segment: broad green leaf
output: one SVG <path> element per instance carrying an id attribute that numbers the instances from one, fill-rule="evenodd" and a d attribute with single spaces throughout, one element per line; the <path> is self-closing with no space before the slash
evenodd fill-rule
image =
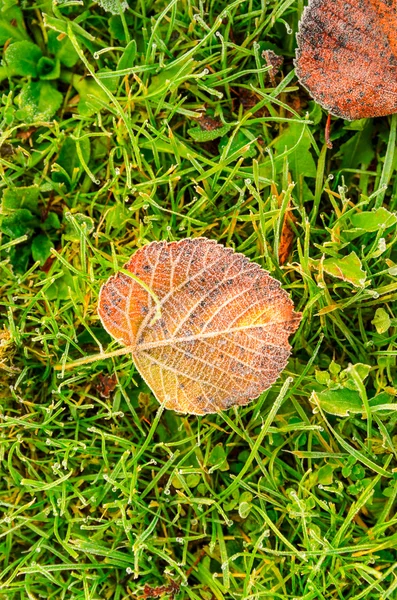
<path id="1" fill-rule="evenodd" d="M 223 509 L 227 512 L 229 512 L 233 510 L 238 506 L 239 500 L 239 490 L 235 489 L 232 493 L 230 497 L 229 495 L 227 501 L 223 503 Z"/>
<path id="2" fill-rule="evenodd" d="M 372 120 L 365 120 L 365 127 L 361 130 L 352 135 L 346 143 L 342 144 L 337 155 L 342 157 L 341 169 L 349 168 L 354 169 L 359 168 L 363 165 L 365 169 L 370 164 L 374 157 L 375 153 L 372 142 L 373 128 Z"/>
<path id="3" fill-rule="evenodd" d="M 332 360 L 329 367 L 329 372 L 333 375 L 335 376 L 339 374 L 341 370 L 341 366 Z"/>
<path id="4" fill-rule="evenodd" d="M 239 516 L 243 519 L 247 518 L 252 508 L 252 504 L 248 502 L 244 501 L 239 503 L 238 512 L 239 512 Z"/>
<path id="5" fill-rule="evenodd" d="M 208 465 L 210 465 L 212 471 L 219 469 L 222 471 L 225 471 L 229 469 L 229 464 L 228 466 L 227 457 L 223 445 L 219 442 L 212 450 L 209 456 L 208 461 Z"/>
<path id="6" fill-rule="evenodd" d="M 341 416 L 347 416 L 350 414 L 358 414 L 363 412 L 363 408 L 359 393 L 356 391 L 342 388 L 335 390 L 325 390 L 321 392 L 313 392 L 310 400 L 315 404 L 319 404 L 322 410 L 330 414 Z"/>
<path id="7" fill-rule="evenodd" d="M 58 59 L 54 59 L 46 57 L 41 57 L 37 65 L 37 69 L 39 78 L 43 80 L 50 80 L 59 78 L 60 74 L 60 62 Z"/>
<path id="8" fill-rule="evenodd" d="M 1 231 L 13 239 L 15 239 L 26 234 L 30 234 L 39 223 L 38 219 L 27 209 L 22 208 L 15 210 L 12 214 L 1 216 L 0 219 L 0 231 Z"/>
<path id="9" fill-rule="evenodd" d="M 47 236 L 43 234 L 38 234 L 33 239 L 31 250 L 32 248 L 32 256 L 34 261 L 39 261 L 42 267 L 46 261 L 51 255 L 51 248 L 53 247 L 53 243 L 51 241 Z"/>
<path id="10" fill-rule="evenodd" d="M 76 276 L 72 276 L 69 271 L 65 270 L 63 276 L 59 278 L 47 289 L 46 294 L 46 298 L 51 301 L 54 300 L 64 300 L 74 296 L 75 294 L 74 290 L 77 284 L 76 280 Z"/>
<path id="11" fill-rule="evenodd" d="M 2 209 L 4 213 L 17 209 L 24 208 L 34 213 L 38 214 L 39 210 L 38 207 L 39 189 L 39 185 L 31 185 L 33 186 L 21 187 L 14 187 L 5 189 L 3 193 L 2 204 Z"/>
<path id="12" fill-rule="evenodd" d="M 172 484 L 175 489 L 183 489 L 184 486 L 182 481 L 176 476 L 175 475 L 172 479 Z"/>
<path id="13" fill-rule="evenodd" d="M 0 46 L 2 46 L 8 41 L 14 42 L 28 39 L 28 35 L 23 26 L 23 15 L 21 9 L 17 6 L 12 6 L 8 8 L 4 7 L 3 6 L 0 12 Z"/>
<path id="14" fill-rule="evenodd" d="M 244 158 L 251 158 L 257 155 L 257 151 L 254 144 L 250 143 L 251 139 L 245 135 L 243 131 L 239 130 L 237 134 L 235 135 L 231 144 L 228 152 L 229 156 L 246 146 L 249 148 L 244 153 Z M 220 152 L 226 146 L 229 140 L 226 136 L 219 142 L 219 146 Z"/>
<path id="15" fill-rule="evenodd" d="M 397 215 L 388 211 L 385 207 L 381 207 L 374 211 L 367 211 L 355 214 L 350 217 L 351 222 L 354 227 L 370 232 L 378 231 L 380 229 L 386 229 L 396 224 L 397 222 Z"/>
<path id="16" fill-rule="evenodd" d="M 76 142 L 71 137 L 67 137 L 62 144 L 56 163 L 62 167 L 67 172 L 70 177 L 75 179 L 78 172 L 83 170 L 76 148 Z M 82 156 L 86 164 L 89 162 L 91 153 L 91 147 L 89 138 L 85 137 L 79 141 Z"/>
<path id="17" fill-rule="evenodd" d="M 31 259 L 31 242 L 13 247 L 10 251 L 10 261 L 13 269 L 15 273 L 25 273 L 28 267 L 29 262 Z"/>
<path id="18" fill-rule="evenodd" d="M 105 78 L 102 80 L 102 84 L 108 89 L 112 92 L 115 93 L 117 90 L 120 79 L 120 77 L 116 75 L 116 76 Z M 97 73 L 100 79 L 100 74 L 105 73 L 110 73 L 113 71 L 112 70 L 106 67 L 98 70 Z"/>
<path id="19" fill-rule="evenodd" d="M 23 76 L 29 76 L 36 77 L 38 73 L 38 62 L 42 57 L 42 53 L 39 47 L 35 44 L 29 41 L 23 40 L 25 41 L 19 41 L 12 44 L 7 48 L 4 54 L 5 63 L 9 68 L 12 74 Z"/>
<path id="20" fill-rule="evenodd" d="M 186 476 L 186 482 L 189 488 L 193 488 L 197 486 L 200 482 L 201 481 L 201 477 L 199 474 L 195 473 L 191 473 Z"/>
<path id="21" fill-rule="evenodd" d="M 71 241 L 80 241 L 81 237 L 81 230 L 88 235 L 94 230 L 94 222 L 92 218 L 80 213 L 71 214 L 67 212 L 65 216 L 67 223 L 64 238 Z"/>
<path id="22" fill-rule="evenodd" d="M 109 30 L 113 38 L 117 40 L 125 42 L 126 38 L 124 28 L 120 16 L 114 15 L 109 18 Z M 125 19 L 128 27 L 132 27 L 134 19 L 133 15 L 127 12 L 125 15 Z M 142 35 L 138 32 L 133 32 L 135 33 L 134 38 L 137 40 Z"/>
<path id="23" fill-rule="evenodd" d="M 188 134 L 192 137 L 194 141 L 199 142 L 206 142 L 211 141 L 223 136 L 223 135 L 227 134 L 230 129 L 230 125 L 224 125 L 216 129 L 210 131 L 201 129 L 200 127 L 196 127 L 188 129 Z"/>
<path id="24" fill-rule="evenodd" d="M 378 394 L 369 400 L 369 404 L 371 408 L 376 410 L 378 406 L 394 406 L 397 411 L 397 403 L 395 400 L 395 395 L 392 395 L 384 391 L 383 391 Z"/>
<path id="25" fill-rule="evenodd" d="M 327 385 L 331 380 L 330 373 L 327 371 L 323 371 L 317 370 L 316 369 L 315 374 L 316 381 L 322 385 Z"/>
<path id="26" fill-rule="evenodd" d="M 122 12 L 129 8 L 128 2 L 125 0 L 97 0 L 98 5 L 106 11 L 111 13 L 114 15 L 118 15 Z"/>
<path id="27" fill-rule="evenodd" d="M 68 37 L 64 37 L 59 41 L 57 32 L 50 30 L 48 33 L 48 51 L 52 54 L 64 65 L 69 68 L 73 67 L 77 63 L 79 59 L 78 55 Z"/>
<path id="28" fill-rule="evenodd" d="M 106 93 L 93 79 L 83 78 L 80 76 L 74 76 L 72 82 L 73 85 L 80 95 L 80 100 L 78 104 L 78 111 L 83 116 L 91 116 L 102 108 L 102 104 L 100 102 L 96 102 L 96 98 L 97 98 L 104 102 L 108 103 L 109 99 Z"/>
<path id="29" fill-rule="evenodd" d="M 187 58 L 183 64 L 176 65 L 163 69 L 157 74 L 151 78 L 150 84 L 148 88 L 148 95 L 155 97 L 164 93 L 167 88 L 172 88 L 173 85 L 177 85 L 177 82 L 183 79 L 193 73 L 197 65 L 197 61 L 195 61 L 191 58 Z"/>
<path id="30" fill-rule="evenodd" d="M 320 105 L 313 101 L 309 102 L 309 118 L 313 123 L 313 125 L 317 125 L 321 122 L 323 115 L 322 109 L 321 109 Z"/>
<path id="31" fill-rule="evenodd" d="M 316 178 L 316 165 L 314 160 L 310 151 L 311 145 L 311 139 L 306 125 L 298 123 L 291 123 L 276 140 L 274 146 L 279 156 L 287 151 L 289 167 L 295 180 L 298 181 L 302 176 Z"/>
<path id="32" fill-rule="evenodd" d="M 123 205 L 118 204 L 109 209 L 109 210 L 106 214 L 106 229 L 107 235 L 112 228 L 118 228 L 124 225 L 128 219 L 131 219 L 131 211 Z"/>
<path id="33" fill-rule="evenodd" d="M 362 287 L 365 285 L 366 277 L 366 272 L 362 269 L 362 265 L 360 260 L 355 252 L 351 252 L 348 256 L 337 258 L 329 258 L 323 261 L 323 269 L 328 274 L 339 279 L 349 282 L 356 287 Z"/>
<path id="34" fill-rule="evenodd" d="M 351 365 L 344 370 L 341 374 L 341 379 L 345 376 L 348 378 L 352 377 L 351 376 L 350 372 L 353 367 L 355 371 L 359 378 L 363 381 L 367 378 L 372 368 L 371 365 L 370 365 L 363 363 L 356 363 L 353 365 Z"/>
<path id="35" fill-rule="evenodd" d="M 45 221 L 42 224 L 42 229 L 45 231 L 55 230 L 60 229 L 61 225 L 59 218 L 57 214 L 53 212 L 49 212 L 47 217 Z"/>
<path id="36" fill-rule="evenodd" d="M 324 465 L 319 469 L 317 474 L 318 482 L 319 484 L 326 485 L 331 485 L 333 482 L 333 468 L 329 465 Z"/>
<path id="37" fill-rule="evenodd" d="M 377 333 L 382 334 L 387 332 L 391 325 L 391 320 L 389 315 L 387 311 L 382 308 L 378 308 L 375 313 L 374 319 L 370 322 L 375 326 Z"/>
<path id="38" fill-rule="evenodd" d="M 20 109 L 17 113 L 18 118 L 29 123 L 39 120 L 49 120 L 61 106 L 63 98 L 62 94 L 53 87 L 50 83 L 43 81 L 31 82 L 23 88 L 17 99 Z"/>
<path id="39" fill-rule="evenodd" d="M 248 517 L 249 513 L 251 512 L 252 506 L 253 495 L 249 492 L 245 491 L 240 495 L 239 500 L 239 505 L 238 510 L 240 517 L 244 519 Z"/>
<path id="40" fill-rule="evenodd" d="M 130 68 L 134 66 L 135 56 L 136 58 L 137 45 L 135 39 L 132 39 L 129 43 L 125 48 L 118 62 L 117 66 L 117 70 L 121 70 Z"/>

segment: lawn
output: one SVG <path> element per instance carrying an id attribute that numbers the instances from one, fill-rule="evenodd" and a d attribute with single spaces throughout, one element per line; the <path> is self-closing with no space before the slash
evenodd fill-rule
<path id="1" fill-rule="evenodd" d="M 332 118 L 330 149 L 325 142 L 326 113 L 297 82 L 293 61 L 303 0 L 157 0 L 73 0 L 0 0 L 1 86 L 0 166 L 1 182 L 0 237 L 0 600 L 115 600 L 156 597 L 178 600 L 278 599 L 289 600 L 394 600 L 397 596 L 397 372 L 397 245 L 396 116 L 354 121 Z M 173 241 L 201 235 L 244 254 L 278 279 L 304 317 L 293 337 L 291 360 L 275 384 L 249 405 L 205 416 L 182 415 L 161 406 L 136 370 L 130 354 L 109 357 L 68 368 L 68 363 L 121 348 L 102 327 L 97 310 L 99 287 L 141 247 L 155 240 Z"/>

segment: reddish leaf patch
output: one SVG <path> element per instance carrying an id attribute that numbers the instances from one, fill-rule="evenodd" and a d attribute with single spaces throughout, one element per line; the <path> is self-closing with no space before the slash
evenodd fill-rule
<path id="1" fill-rule="evenodd" d="M 309 5 L 304 11 L 297 36 L 298 46 L 295 63 L 297 75 L 301 83 L 318 103 L 334 115 L 350 120 L 368 117 L 383 116 L 397 112 L 397 0 L 309 0 Z"/>

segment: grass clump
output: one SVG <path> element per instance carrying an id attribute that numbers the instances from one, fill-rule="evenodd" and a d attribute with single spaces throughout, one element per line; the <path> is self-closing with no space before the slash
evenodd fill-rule
<path id="1" fill-rule="evenodd" d="M 324 134 L 325 115 L 296 84 L 292 63 L 302 0 L 258 2 L 128 2 L 96 2 L 0 0 L 0 41 L 6 45 L 2 67 L 0 264 L 1 270 L 0 396 L 1 400 L 0 439 L 0 596 L 8 600 L 38 598 L 115 599 L 158 595 L 188 599 L 393 599 L 396 595 L 396 342 L 397 248 L 396 244 L 395 117 L 354 122 L 332 121 L 333 150 L 326 149 Z M 100 285 L 143 244 L 155 240 L 204 235 L 239 250 L 280 279 L 304 317 L 293 342 L 293 357 L 278 383 L 248 407 L 196 419 L 160 409 L 127 356 L 103 360 L 68 371 L 55 371 L 54 366 L 117 347 L 100 325 L 95 306 Z M 284 65 L 270 74 L 267 50 L 284 57 Z"/>

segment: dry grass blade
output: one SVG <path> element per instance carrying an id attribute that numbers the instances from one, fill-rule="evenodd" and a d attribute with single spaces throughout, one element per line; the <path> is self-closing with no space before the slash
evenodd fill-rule
<path id="1" fill-rule="evenodd" d="M 195 414 L 213 413 L 234 405 L 243 405 L 255 398 L 275 381 L 286 364 L 290 353 L 288 338 L 298 327 L 302 315 L 293 312 L 293 304 L 278 282 L 256 264 L 249 261 L 246 257 L 207 239 L 199 238 L 170 243 L 154 242 L 137 251 L 125 268 L 151 289 L 160 302 L 161 318 L 153 320 L 158 308 L 151 294 L 134 279 L 123 273 L 116 274 L 100 289 L 99 314 L 104 326 L 111 335 L 131 349 L 136 366 L 160 402 L 170 409 Z"/>

